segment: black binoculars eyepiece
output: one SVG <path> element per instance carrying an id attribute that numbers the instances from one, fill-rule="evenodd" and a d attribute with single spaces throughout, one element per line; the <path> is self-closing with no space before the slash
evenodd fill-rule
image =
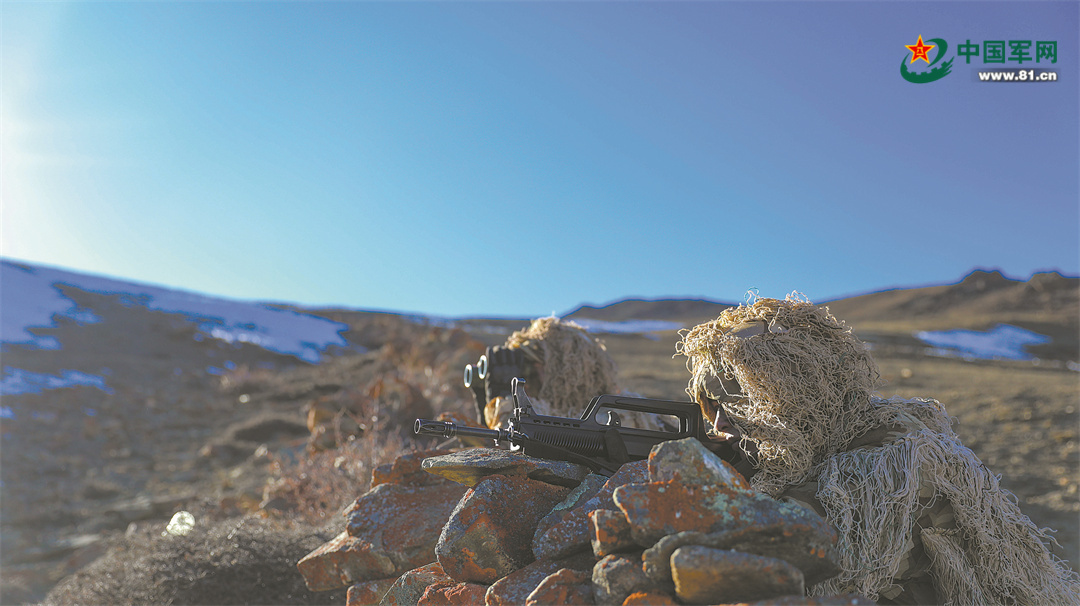
<path id="1" fill-rule="evenodd" d="M 471 364 L 467 364 L 464 369 L 464 384 L 465 388 L 482 387 L 482 381 L 486 379 L 488 367 L 487 355 L 481 355 L 476 365 Z"/>

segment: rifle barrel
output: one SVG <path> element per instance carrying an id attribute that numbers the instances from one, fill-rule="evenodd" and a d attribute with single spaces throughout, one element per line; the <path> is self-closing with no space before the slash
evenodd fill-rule
<path id="1" fill-rule="evenodd" d="M 507 436 L 505 431 L 463 426 L 458 426 L 454 423 L 422 419 L 416 419 L 414 426 L 414 433 L 418 435 L 431 435 L 440 436 L 447 439 L 457 436 L 488 438 L 496 440 L 505 439 Z"/>

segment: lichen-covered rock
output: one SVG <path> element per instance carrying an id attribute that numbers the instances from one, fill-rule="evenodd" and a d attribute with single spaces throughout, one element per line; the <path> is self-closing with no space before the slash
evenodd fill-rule
<path id="1" fill-rule="evenodd" d="M 440 584 L 428 586 L 418 601 L 416 606 L 473 606 L 484 603 L 485 594 L 488 589 L 486 585 L 471 583 L 456 583 L 454 584 Z"/>
<path id="2" fill-rule="evenodd" d="M 533 540 L 532 549 L 534 557 L 538 559 L 553 560 L 588 551 L 591 546 L 591 523 L 588 517 L 588 512 L 576 509 L 566 515 L 559 523 L 548 529 Z"/>
<path id="3" fill-rule="evenodd" d="M 675 550 L 683 546 L 696 545 L 718 549 L 733 550 L 785 560 L 802 571 L 807 585 L 812 585 L 838 574 L 840 570 L 836 563 L 837 554 L 835 548 L 836 536 L 832 528 L 821 518 L 810 517 L 806 519 L 764 526 L 752 526 L 736 530 L 705 533 L 690 531 L 673 534 L 662 538 L 655 545 L 644 552 L 643 567 L 646 575 L 658 582 L 663 582 L 671 578 L 670 557 Z"/>
<path id="4" fill-rule="evenodd" d="M 533 539 L 534 558 L 554 560 L 585 550 L 580 542 L 582 534 L 585 532 L 584 519 L 577 509 L 596 495 L 610 479 L 596 474 L 589 474 L 564 500 L 553 508 L 551 512 L 539 521 Z M 567 525 L 549 536 L 544 537 L 553 527 L 569 520 Z"/>
<path id="5" fill-rule="evenodd" d="M 346 587 L 366 580 L 385 578 L 394 575 L 397 567 L 389 557 L 366 541 L 352 537 L 344 532 L 310 553 L 297 563 L 297 567 L 310 591 L 324 591 Z"/>
<path id="6" fill-rule="evenodd" d="M 605 509 L 598 509 L 588 513 L 592 528 L 591 542 L 594 555 L 599 558 L 616 553 L 641 549 L 633 540 L 630 524 L 622 512 Z"/>
<path id="7" fill-rule="evenodd" d="M 446 575 L 441 566 L 436 562 L 406 572 L 400 576 L 385 594 L 380 602 L 380 606 L 415 606 L 423 594 L 427 587 L 434 585 L 451 585 L 457 583 L 453 579 Z"/>
<path id="8" fill-rule="evenodd" d="M 439 484 L 449 480 L 427 473 L 422 467 L 423 460 L 427 458 L 450 454 L 451 450 L 441 449 L 434 449 L 421 451 L 410 452 L 400 456 L 392 462 L 377 467 L 372 473 L 371 489 L 381 484 L 390 483 L 413 486 L 421 486 Z"/>
<path id="9" fill-rule="evenodd" d="M 630 595 L 622 602 L 622 606 L 679 606 L 679 602 L 676 601 L 675 597 L 667 593 L 658 591 L 648 591 L 646 592 L 636 592 Z"/>
<path id="10" fill-rule="evenodd" d="M 434 549 L 444 525 L 467 489 L 454 483 L 426 486 L 410 486 L 388 483 L 378 486 L 361 496 L 347 512 L 347 534 L 370 543 L 373 551 L 390 559 L 395 567 L 392 573 L 399 574 L 435 560 Z M 368 576 L 354 581 L 375 579 L 391 576 L 380 570 L 378 576 Z"/>
<path id="11" fill-rule="evenodd" d="M 631 482 L 643 482 L 648 480 L 648 461 L 642 460 L 624 464 L 616 474 L 607 479 L 595 494 L 572 508 L 554 511 L 539 522 L 533 541 L 534 556 L 538 559 L 557 559 L 591 549 L 593 532 L 592 523 L 588 516 L 589 512 L 599 509 L 614 509 L 615 505 L 612 496 L 616 488 Z"/>
<path id="12" fill-rule="evenodd" d="M 630 522 L 633 539 L 642 547 L 649 547 L 665 536 L 683 531 L 716 532 L 756 526 L 760 527 L 793 523 L 820 523 L 820 516 L 804 506 L 778 501 L 757 491 L 709 485 L 687 485 L 670 481 L 623 485 L 614 491 L 614 501 Z"/>
<path id="13" fill-rule="evenodd" d="M 485 603 L 489 606 L 517 606 L 524 603 L 528 596 L 545 578 L 564 567 L 562 563 L 550 560 L 538 560 L 500 579 L 489 587 L 485 597 Z"/>
<path id="14" fill-rule="evenodd" d="M 570 492 L 565 500 L 555 506 L 552 510 L 543 520 L 555 519 L 559 514 L 567 512 L 576 508 L 595 496 L 608 484 L 610 478 L 602 475 L 590 473 L 583 479 L 581 483 Z"/>
<path id="15" fill-rule="evenodd" d="M 440 476 L 469 487 L 474 486 L 484 478 L 491 475 L 522 476 L 535 480 L 571 488 L 576 487 L 589 473 L 588 468 L 581 465 L 532 457 L 505 450 L 482 448 L 474 448 L 425 459 L 421 465 L 426 472 Z"/>
<path id="16" fill-rule="evenodd" d="M 651 481 L 676 481 L 686 484 L 706 484 L 733 488 L 750 489 L 749 483 L 734 467 L 711 452 L 698 440 L 693 437 L 680 440 L 663 442 L 653 447 L 648 458 L 649 476 Z"/>
<path id="17" fill-rule="evenodd" d="M 371 581 L 367 581 L 350 586 L 347 592 L 346 602 L 346 606 L 370 606 L 379 604 L 383 597 L 396 581 L 396 577 Z"/>
<path id="18" fill-rule="evenodd" d="M 547 606 L 555 604 L 574 606 L 590 606 L 595 604 L 590 572 L 563 568 L 545 578 L 527 598 L 525 602 L 525 606 Z"/>
<path id="19" fill-rule="evenodd" d="M 678 549 L 672 554 L 670 563 L 677 596 L 681 602 L 697 604 L 712 604 L 746 602 L 779 596 L 804 594 L 804 579 L 801 571 L 783 560 L 733 551 L 713 549 L 699 546 L 686 546 Z"/>
<path id="20" fill-rule="evenodd" d="M 517 475 L 513 476 L 492 475 L 484 477 L 460 500 L 443 529 L 435 550 L 436 555 L 445 572 L 457 581 L 490 584 L 533 561 L 531 542 L 538 521 L 567 496 L 571 489 Z"/>
<path id="21" fill-rule="evenodd" d="M 525 603 L 528 597 L 539 585 L 547 577 L 564 568 L 575 570 L 591 570 L 594 562 L 590 554 L 582 553 L 566 559 L 558 560 L 538 560 L 502 578 L 489 587 L 485 598 L 487 606 L 519 606 Z"/>
<path id="22" fill-rule="evenodd" d="M 642 570 L 640 554 L 623 555 L 609 555 L 597 562 L 592 571 L 592 579 L 595 601 L 599 604 L 621 604 L 632 593 L 658 590 L 657 584 L 647 577 Z"/>

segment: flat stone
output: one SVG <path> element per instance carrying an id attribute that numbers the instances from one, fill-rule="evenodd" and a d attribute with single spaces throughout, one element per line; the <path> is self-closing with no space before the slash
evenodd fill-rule
<path id="1" fill-rule="evenodd" d="M 593 552 L 596 557 L 601 558 L 611 554 L 639 549 L 638 545 L 633 540 L 631 527 L 624 514 L 620 511 L 604 509 L 598 509 L 588 513 L 592 528 L 591 541 Z"/>
<path id="2" fill-rule="evenodd" d="M 438 484 L 447 481 L 443 478 L 427 473 L 422 467 L 423 459 L 450 454 L 451 450 L 441 449 L 433 449 L 406 453 L 400 456 L 392 462 L 376 467 L 372 473 L 371 488 L 386 483 L 393 483 L 412 486 L 420 486 Z"/>
<path id="3" fill-rule="evenodd" d="M 346 602 L 346 606 L 367 606 L 379 604 L 383 597 L 396 581 L 396 578 L 383 579 L 363 582 L 350 586 L 347 592 Z"/>
<path id="4" fill-rule="evenodd" d="M 590 572 L 563 568 L 545 578 L 527 598 L 525 606 L 548 606 L 553 604 L 591 606 L 595 603 L 592 586 Z"/>
<path id="5" fill-rule="evenodd" d="M 357 499 L 347 512 L 346 533 L 371 544 L 375 552 L 388 558 L 394 563 L 393 574 L 380 574 L 355 581 L 368 580 L 397 575 L 435 560 L 434 550 L 443 527 L 467 489 L 454 483 L 426 486 L 412 486 L 384 482 Z"/>
<path id="6" fill-rule="evenodd" d="M 572 488 L 577 486 L 589 473 L 588 467 L 566 462 L 543 459 L 505 450 L 482 448 L 474 448 L 425 459 L 422 464 L 423 469 L 429 473 L 440 476 L 469 487 L 475 486 L 479 481 L 490 475 L 521 476 L 543 482 Z"/>
<path id="7" fill-rule="evenodd" d="M 653 447 L 648 458 L 649 475 L 650 481 L 676 481 L 686 484 L 706 484 L 731 488 L 750 489 L 749 483 L 733 466 L 710 451 L 698 440 L 693 437 L 680 440 L 663 442 Z"/>
<path id="8" fill-rule="evenodd" d="M 659 590 L 658 585 L 644 575 L 640 554 L 626 555 L 608 555 L 597 562 L 592 571 L 592 580 L 594 596 L 597 603 L 602 604 L 622 604 L 625 599 L 633 593 Z"/>
<path id="9" fill-rule="evenodd" d="M 396 568 L 393 561 L 369 542 L 350 536 L 344 532 L 308 554 L 297 563 L 297 567 L 304 579 L 308 589 L 312 591 L 324 591 L 342 588 L 364 581 L 389 577 L 395 573 Z"/>
<path id="10" fill-rule="evenodd" d="M 484 478 L 465 494 L 452 513 L 442 531 L 435 553 L 445 572 L 457 581 L 490 584 L 534 561 L 531 542 L 538 521 L 569 494 L 571 489 L 519 476 L 492 475 Z"/>
<path id="11" fill-rule="evenodd" d="M 645 551 L 643 568 L 648 577 L 660 583 L 671 578 L 670 557 L 675 550 L 683 546 L 696 545 L 717 549 L 732 550 L 784 560 L 801 570 L 808 586 L 831 578 L 840 572 L 835 548 L 836 536 L 833 530 L 822 518 L 812 518 L 759 527 L 753 526 L 736 530 L 705 533 L 692 531 L 676 533 L 662 538 L 652 547 Z"/>
<path id="12" fill-rule="evenodd" d="M 821 523 L 820 517 L 810 509 L 796 504 L 782 502 L 755 491 L 709 485 L 687 485 L 670 481 L 623 485 L 614 491 L 614 502 L 627 517 L 634 540 L 642 547 L 650 547 L 665 536 L 686 531 L 695 531 L 707 533 L 792 523 Z"/>
<path id="13" fill-rule="evenodd" d="M 380 601 L 380 606 L 415 606 L 423 595 L 427 587 L 440 584 L 449 585 L 457 583 L 445 574 L 441 566 L 437 563 L 432 563 L 404 573 L 398 578 Z"/>
<path id="14" fill-rule="evenodd" d="M 733 551 L 713 549 L 699 546 L 686 546 L 675 550 L 671 557 L 671 568 L 677 596 L 680 601 L 695 604 L 714 604 L 748 602 L 777 597 L 803 594 L 805 585 L 801 571 L 783 560 Z"/>

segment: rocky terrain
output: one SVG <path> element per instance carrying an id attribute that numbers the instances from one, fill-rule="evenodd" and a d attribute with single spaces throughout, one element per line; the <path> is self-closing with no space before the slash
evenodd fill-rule
<path id="1" fill-rule="evenodd" d="M 377 472 L 380 483 L 350 507 L 345 531 L 301 560 L 298 566 L 312 590 L 329 590 L 348 585 L 347 604 L 625 604 L 730 603 L 785 598 L 803 600 L 805 588 L 836 574 L 835 531 L 808 507 L 782 503 L 751 489 L 746 479 L 693 438 L 657 443 L 647 460 L 628 462 L 610 477 L 593 474 L 581 465 L 538 459 L 492 449 L 474 448 L 451 453 L 430 451 L 403 458 Z M 857 596 L 823 596 L 817 603 L 871 604 Z"/>
<path id="2" fill-rule="evenodd" d="M 227 338 L 206 323 L 189 312 L 155 309 L 137 296 L 70 282 L 53 287 L 71 302 L 71 309 L 53 314 L 51 325 L 31 327 L 36 343 L 8 343 L 11 288 L 4 291 L 4 392 L 0 406 L 0 603 L 39 602 L 59 581 L 80 570 L 99 570 L 96 578 L 70 577 L 105 591 L 120 591 L 107 566 L 122 554 L 146 559 L 144 585 L 163 587 L 169 597 L 125 581 L 127 602 L 224 603 L 345 603 L 344 589 L 311 592 L 295 563 L 342 533 L 350 506 L 381 481 L 372 472 L 409 450 L 433 446 L 415 441 L 409 431 L 413 419 L 446 413 L 470 417 L 471 398 L 461 383 L 461 368 L 528 320 L 442 319 L 348 310 L 297 310 L 284 305 L 271 308 L 336 321 L 341 340 L 297 353 L 269 350 L 254 339 Z M 1080 281 L 1047 273 L 1019 282 L 992 272 L 976 272 L 957 284 L 886 292 L 827 303 L 870 344 L 886 380 L 882 394 L 937 397 L 957 419 L 960 437 L 997 473 L 1037 524 L 1057 529 L 1061 555 L 1074 565 L 1080 560 L 1078 416 Z M 688 375 L 680 360 L 672 358 L 678 329 L 714 318 L 724 304 L 704 301 L 629 301 L 606 306 L 585 306 L 568 315 L 600 330 L 619 367 L 622 387 L 650 397 L 680 400 Z M 987 358 L 964 344 L 1001 326 L 1013 326 L 1044 339 L 1018 346 L 1019 355 Z M 195 532 L 170 536 L 165 525 L 181 509 L 194 514 Z M 69 581 L 49 599 L 60 604 L 76 594 Z M 944 334 L 960 346 L 933 345 Z M 258 544 L 262 559 L 239 547 Z M 232 569 L 235 583 L 214 576 Z"/>

